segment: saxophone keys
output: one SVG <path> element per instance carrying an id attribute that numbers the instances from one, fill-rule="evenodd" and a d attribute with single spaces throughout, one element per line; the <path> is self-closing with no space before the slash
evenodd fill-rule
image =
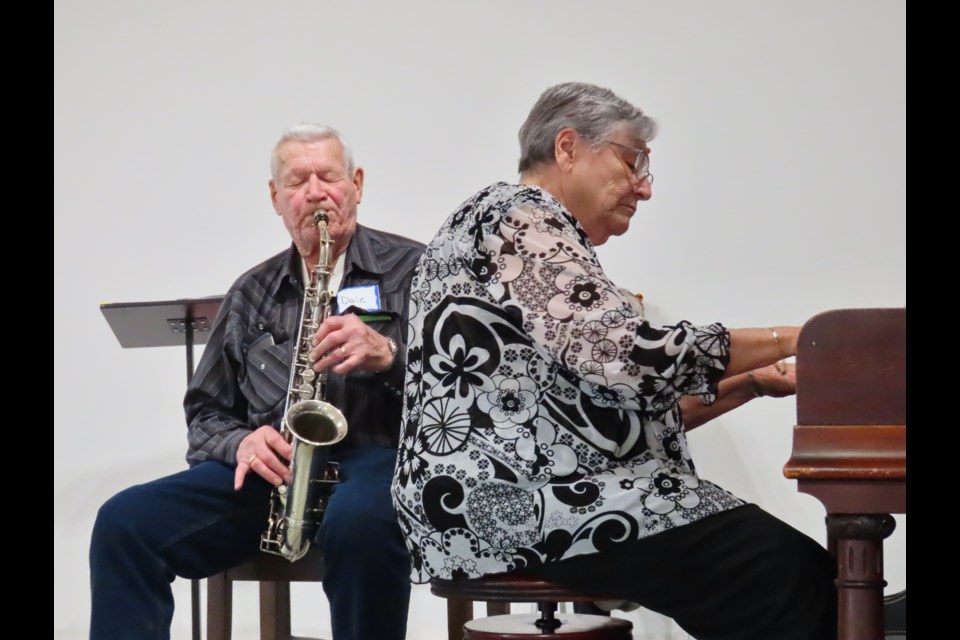
<path id="1" fill-rule="evenodd" d="M 312 398 L 314 393 L 314 388 L 311 384 L 304 383 L 299 386 L 297 390 L 297 394 L 304 400 Z"/>
<path id="2" fill-rule="evenodd" d="M 316 372 L 311 368 L 305 368 L 300 374 L 302 380 L 307 383 L 312 383 L 316 376 Z M 310 364 L 312 367 L 312 360 Z"/>

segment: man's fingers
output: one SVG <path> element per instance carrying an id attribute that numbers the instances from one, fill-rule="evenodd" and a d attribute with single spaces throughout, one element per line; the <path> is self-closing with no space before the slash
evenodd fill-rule
<path id="1" fill-rule="evenodd" d="M 360 365 L 363 359 L 362 355 L 356 353 L 345 357 L 337 364 L 333 367 L 333 371 L 338 374 L 344 374 Z"/>
<path id="2" fill-rule="evenodd" d="M 285 475 L 289 474 L 284 465 L 275 457 L 271 456 L 273 463 L 269 463 L 264 459 L 257 456 L 251 456 L 251 458 L 238 464 L 237 471 L 237 475 L 240 479 L 239 485 L 235 483 L 235 488 L 239 489 L 242 485 L 242 479 L 249 469 L 274 486 L 278 486 L 284 483 L 284 478 L 272 467 L 277 466 L 282 468 Z"/>
<path id="3" fill-rule="evenodd" d="M 336 344 L 331 340 L 332 347 L 327 351 L 325 347 L 312 350 L 312 356 L 317 359 L 312 367 L 318 371 L 333 367 L 337 367 L 355 355 L 354 349 L 343 342 Z M 338 367 L 335 371 L 342 372 Z"/>
<path id="4" fill-rule="evenodd" d="M 290 480 L 290 471 L 286 464 L 271 451 L 263 456 L 252 456 L 253 459 L 249 461 L 250 468 L 266 480 L 275 486 L 279 485 Z"/>
<path id="5" fill-rule="evenodd" d="M 346 316 L 329 316 L 320 326 L 316 332 L 313 341 L 316 346 L 318 344 L 331 333 L 338 330 L 344 326 Z"/>
<path id="6" fill-rule="evenodd" d="M 237 466 L 235 473 L 234 490 L 238 491 L 242 488 L 244 480 L 246 474 L 249 469 L 249 465 L 245 461 L 240 461 Z"/>
<path id="7" fill-rule="evenodd" d="M 282 461 L 289 460 L 292 454 L 292 445 L 277 431 L 272 429 L 272 434 L 268 435 L 266 442 L 271 451 L 275 452 L 282 460 L 277 459 L 278 464 L 285 469 L 287 465 Z M 271 464 L 270 467 L 275 466 Z"/>

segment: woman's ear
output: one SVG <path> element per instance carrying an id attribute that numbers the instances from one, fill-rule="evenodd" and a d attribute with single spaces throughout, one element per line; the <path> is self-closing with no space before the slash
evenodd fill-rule
<path id="1" fill-rule="evenodd" d="M 561 130 L 555 138 L 555 157 L 558 168 L 563 172 L 567 172 L 572 169 L 577 151 L 577 143 L 580 138 L 579 134 L 575 129 L 567 127 Z"/>

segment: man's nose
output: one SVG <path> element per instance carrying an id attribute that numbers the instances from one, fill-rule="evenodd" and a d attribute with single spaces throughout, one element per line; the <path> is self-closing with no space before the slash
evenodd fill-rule
<path id="1" fill-rule="evenodd" d="M 323 182 L 315 175 L 310 175 L 308 182 L 308 188 L 307 192 L 308 198 L 315 202 L 321 200 L 327 195 Z"/>

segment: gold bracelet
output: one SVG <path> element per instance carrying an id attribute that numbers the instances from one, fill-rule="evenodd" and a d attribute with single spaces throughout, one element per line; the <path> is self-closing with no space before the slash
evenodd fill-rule
<path id="1" fill-rule="evenodd" d="M 774 328 L 770 327 L 769 329 L 776 343 L 778 350 L 778 354 L 781 360 L 786 357 L 783 350 L 783 346 L 781 338 L 778 332 Z"/>
<path id="2" fill-rule="evenodd" d="M 747 372 L 747 377 L 749 382 L 755 398 L 763 397 L 765 394 L 761 386 L 756 379 L 753 370 Z"/>

